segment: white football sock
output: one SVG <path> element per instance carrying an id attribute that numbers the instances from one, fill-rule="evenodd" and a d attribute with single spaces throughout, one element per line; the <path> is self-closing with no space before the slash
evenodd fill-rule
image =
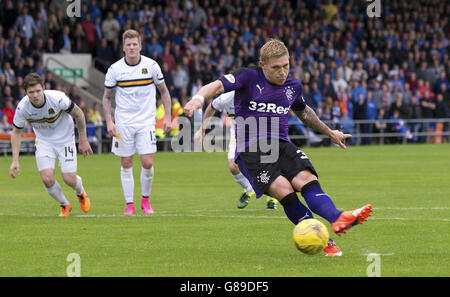
<path id="1" fill-rule="evenodd" d="M 82 177 L 81 179 L 81 177 L 77 175 L 76 180 L 77 180 L 76 183 L 75 187 L 73 189 L 75 190 L 76 194 L 76 195 L 80 195 L 83 191 Z"/>
<path id="2" fill-rule="evenodd" d="M 235 175 L 232 174 L 233 177 L 236 182 L 240 184 L 243 189 L 248 193 L 251 193 L 253 190 L 251 185 L 247 179 L 242 173 L 239 173 Z"/>
<path id="3" fill-rule="evenodd" d="M 152 183 L 154 174 L 154 168 L 153 166 L 149 169 L 141 168 L 141 173 L 140 177 L 141 187 L 142 196 L 144 196 L 149 197 L 151 190 Z"/>
<path id="4" fill-rule="evenodd" d="M 66 199 L 58 182 L 55 179 L 55 182 L 53 186 L 49 188 L 48 188 L 44 186 L 44 187 L 49 194 L 57 201 L 61 204 L 59 205 L 66 205 L 70 204 L 67 199 Z"/>
<path id="5" fill-rule="evenodd" d="M 128 168 L 125 168 L 121 167 L 121 181 L 125 200 L 127 204 L 129 203 L 133 203 L 134 185 L 134 180 L 132 167 Z"/>

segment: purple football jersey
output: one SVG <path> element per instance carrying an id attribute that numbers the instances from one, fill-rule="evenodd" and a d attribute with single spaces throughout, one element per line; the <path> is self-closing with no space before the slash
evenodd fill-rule
<path id="1" fill-rule="evenodd" d="M 226 92 L 235 91 L 234 101 L 236 121 L 236 130 L 237 148 L 235 157 L 254 144 L 258 144 L 261 140 L 274 139 L 289 141 L 288 134 L 289 129 L 288 125 L 289 109 L 300 111 L 305 109 L 306 105 L 302 95 L 302 84 L 297 80 L 292 78 L 288 78 L 283 85 L 276 85 L 271 83 L 266 79 L 262 69 L 259 67 L 241 69 L 220 78 Z M 240 135 L 245 135 L 240 144 Z"/>

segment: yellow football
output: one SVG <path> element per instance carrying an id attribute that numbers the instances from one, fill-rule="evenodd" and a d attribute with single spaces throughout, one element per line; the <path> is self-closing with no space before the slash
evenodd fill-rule
<path id="1" fill-rule="evenodd" d="M 296 225 L 293 231 L 293 239 L 296 246 L 300 251 L 306 254 L 312 255 L 316 254 L 322 250 L 327 246 L 329 239 L 329 234 L 328 230 L 325 225 L 321 222 L 315 219 L 305 219 Z"/>

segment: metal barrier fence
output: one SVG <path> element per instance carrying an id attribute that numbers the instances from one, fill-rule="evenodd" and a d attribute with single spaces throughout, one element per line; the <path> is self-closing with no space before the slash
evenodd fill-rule
<path id="1" fill-rule="evenodd" d="M 434 118 L 432 119 L 410 119 L 406 120 L 402 119 L 366 120 L 352 120 L 350 123 L 341 121 L 324 121 L 331 129 L 339 129 L 346 133 L 352 134 L 351 144 L 356 145 L 372 144 L 409 143 L 438 143 L 449 142 L 450 138 L 450 118 Z M 312 139 L 316 140 L 314 135 L 323 140 L 328 136 L 320 135 L 315 135 L 312 130 L 305 128 L 303 135 L 290 135 L 290 140 L 303 140 L 306 146 L 314 145 Z"/>
<path id="2" fill-rule="evenodd" d="M 396 143 L 400 144 L 415 143 L 445 143 L 450 141 L 450 118 L 441 118 L 437 119 L 419 119 L 397 120 L 386 119 L 380 120 L 361 120 L 339 121 L 324 121 L 331 129 L 339 129 L 346 133 L 352 134 L 352 138 L 346 142 L 350 145 L 391 144 Z M 328 136 L 320 135 L 298 122 L 289 124 L 289 137 L 295 144 L 303 146 L 317 146 L 330 144 Z M 112 142 L 111 138 L 105 138 L 102 125 L 96 128 L 97 136 L 89 138 L 93 151 L 98 154 L 110 152 Z M 227 150 L 230 137 L 228 128 L 224 130 L 223 136 L 215 137 L 217 150 Z M 171 143 L 173 137 L 167 137 L 163 139 L 158 139 L 157 144 L 159 151 L 168 151 L 172 150 Z M 11 152 L 10 140 L 0 137 L 0 154 L 5 156 Z M 34 151 L 34 140 L 30 139 L 25 139 L 22 141 L 21 152 L 26 153 L 30 153 Z M 217 121 L 215 125 L 222 125 L 224 121 Z M 193 135 L 191 135 L 191 141 L 193 141 Z"/>
<path id="3" fill-rule="evenodd" d="M 398 120 L 382 119 L 384 120 L 352 120 L 351 123 L 340 121 L 324 121 L 331 129 L 339 129 L 346 133 L 352 134 L 352 138 L 347 142 L 352 145 L 386 144 L 399 143 L 403 144 L 410 143 L 442 143 L 450 141 L 450 118 L 441 118 L 439 119 L 420 119 Z M 307 146 L 330 145 L 329 139 L 327 136 L 316 133 L 299 122 L 299 123 L 289 123 L 289 138 L 298 145 Z M 215 138 L 218 148 L 228 148 L 229 136 L 229 128 L 223 136 Z M 158 141 L 165 150 L 170 150 L 172 138 L 158 139 Z M 295 126 L 300 126 L 296 130 Z"/>
<path id="4" fill-rule="evenodd" d="M 450 118 L 442 118 L 438 119 L 420 119 L 398 120 L 382 119 L 384 120 L 351 120 L 353 129 L 348 129 L 349 124 L 341 121 L 324 121 L 331 129 L 339 129 L 346 133 L 352 134 L 352 138 L 348 140 L 348 144 L 353 145 L 388 144 L 399 143 L 403 144 L 412 143 L 444 143 L 450 141 Z M 289 138 L 295 143 L 300 146 L 307 146 L 330 145 L 328 136 L 318 134 L 302 124 L 300 129 L 295 129 L 296 123 L 289 123 Z M 227 150 L 230 137 L 228 127 L 223 135 L 215 138 L 217 150 Z M 158 150 L 165 151 L 171 150 L 172 137 L 167 137 L 163 139 L 158 139 Z M 224 121 L 217 121 L 214 125 L 222 125 Z M 108 140 L 109 147 L 112 140 Z M 191 138 L 193 141 L 193 134 Z"/>

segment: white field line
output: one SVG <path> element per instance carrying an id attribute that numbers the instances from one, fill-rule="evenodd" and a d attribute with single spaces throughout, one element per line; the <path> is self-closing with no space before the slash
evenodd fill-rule
<path id="1" fill-rule="evenodd" d="M 285 215 L 278 216 L 272 215 L 265 215 L 255 214 L 255 212 L 262 212 L 262 210 L 251 209 L 245 210 L 233 210 L 193 210 L 181 213 L 166 211 L 158 211 L 151 215 L 145 215 L 137 214 L 136 217 L 192 217 L 215 218 L 247 219 L 286 219 Z M 445 222 L 449 222 L 450 218 L 433 218 L 415 217 L 411 218 L 394 216 L 396 217 L 385 216 L 381 217 L 371 216 L 368 220 L 397 221 L 424 221 Z M 90 214 L 70 215 L 70 217 L 79 218 L 104 218 L 125 217 L 120 213 L 115 214 Z M 46 215 L 18 213 L 12 214 L 4 213 L 0 213 L 0 216 L 17 216 L 40 217 L 54 217 L 57 215 Z M 427 208 L 427 210 L 434 209 L 448 209 L 446 208 Z M 224 214 L 222 213 L 232 212 L 234 214 Z M 271 210 L 267 210 L 267 212 L 274 212 Z M 248 216 L 244 214 L 248 212 Z"/>
<path id="2" fill-rule="evenodd" d="M 394 253 L 364 253 L 360 255 L 367 256 L 371 255 L 386 256 L 391 256 L 396 254 Z"/>
<path id="3" fill-rule="evenodd" d="M 373 210 L 400 210 L 404 211 L 413 210 L 450 210 L 450 207 L 406 207 L 402 208 L 394 207 L 373 207 Z M 260 209 L 247 209 L 243 210 L 229 209 L 220 209 L 212 210 L 208 209 L 204 209 L 202 210 L 191 210 L 191 212 L 201 212 L 205 211 L 210 212 L 257 212 L 263 211 Z M 270 212 L 269 210 L 266 211 Z"/>
<path id="4" fill-rule="evenodd" d="M 412 210 L 450 210 L 450 207 L 407 207 L 403 208 L 393 207 L 373 207 L 374 210 Z"/>

